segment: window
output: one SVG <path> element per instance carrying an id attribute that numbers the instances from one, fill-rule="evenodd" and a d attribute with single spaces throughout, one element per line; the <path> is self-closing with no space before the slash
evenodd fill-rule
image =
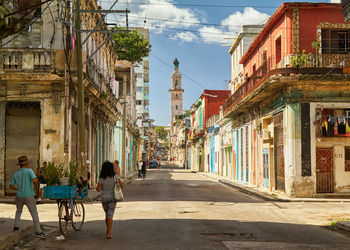
<path id="1" fill-rule="evenodd" d="M 136 91 L 138 92 L 142 92 L 142 87 L 136 87 Z"/>
<path id="2" fill-rule="evenodd" d="M 142 105 L 142 100 L 136 100 L 136 105 Z"/>
<path id="3" fill-rule="evenodd" d="M 178 106 L 177 105 L 175 106 L 176 110 L 178 110 Z"/>
<path id="4" fill-rule="evenodd" d="M 175 88 L 178 88 L 178 82 L 179 81 L 175 80 Z"/>
<path id="5" fill-rule="evenodd" d="M 327 54 L 346 54 L 350 52 L 349 48 L 350 46 L 350 30 L 337 30 L 323 29 L 321 33 L 321 41 L 322 53 Z"/>
<path id="6" fill-rule="evenodd" d="M 276 60 L 276 64 L 278 64 L 281 60 L 281 37 L 279 37 L 275 42 L 275 50 Z"/>
<path id="7" fill-rule="evenodd" d="M 136 77 L 139 78 L 143 78 L 143 74 L 141 73 L 136 73 Z"/>
<path id="8" fill-rule="evenodd" d="M 121 82 L 119 82 L 119 87 L 118 85 L 119 89 L 119 97 L 122 97 L 123 95 L 123 83 Z"/>
<path id="9" fill-rule="evenodd" d="M 178 97 L 178 94 L 176 94 L 175 98 L 177 101 Z"/>

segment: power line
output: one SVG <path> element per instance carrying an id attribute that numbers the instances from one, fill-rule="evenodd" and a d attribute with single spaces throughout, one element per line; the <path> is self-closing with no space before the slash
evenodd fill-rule
<path id="1" fill-rule="evenodd" d="M 161 6 L 175 6 L 194 7 L 203 7 L 222 8 L 243 8 L 247 7 L 258 8 L 277 8 L 278 6 L 257 5 L 245 6 L 247 5 L 217 5 L 199 4 L 192 4 L 174 3 L 151 3 L 148 5 Z M 145 5 L 148 3 L 134 2 L 119 2 L 120 4 L 139 5 Z M 102 1 L 100 2 L 104 2 L 106 1 Z"/>
<path id="2" fill-rule="evenodd" d="M 202 85 L 202 84 L 186 75 L 187 74 L 181 73 L 183 76 L 193 82 L 199 86 L 203 89 L 206 89 L 206 87 Z M 160 58 L 151 53 L 149 54 L 161 62 L 166 65 L 170 68 L 172 69 L 173 67 L 169 64 Z"/>

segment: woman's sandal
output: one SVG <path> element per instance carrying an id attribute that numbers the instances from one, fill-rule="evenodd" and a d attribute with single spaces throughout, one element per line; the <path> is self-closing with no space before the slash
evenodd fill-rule
<path id="1" fill-rule="evenodd" d="M 106 235 L 106 239 L 112 239 L 112 236 L 110 235 Z"/>

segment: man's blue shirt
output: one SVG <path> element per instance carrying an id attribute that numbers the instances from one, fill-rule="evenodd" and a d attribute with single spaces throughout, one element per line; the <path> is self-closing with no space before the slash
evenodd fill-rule
<path id="1" fill-rule="evenodd" d="M 12 176 L 11 185 L 17 186 L 17 191 L 16 196 L 19 197 L 24 197 L 35 196 L 34 192 L 32 180 L 36 178 L 36 177 L 32 169 L 23 167 L 24 168 L 21 168 Z"/>

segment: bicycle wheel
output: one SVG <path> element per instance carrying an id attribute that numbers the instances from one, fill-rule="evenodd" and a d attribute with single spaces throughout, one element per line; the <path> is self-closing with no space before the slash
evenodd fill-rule
<path id="1" fill-rule="evenodd" d="M 85 210 L 82 202 L 78 202 L 74 201 L 73 203 L 72 216 L 72 226 L 74 230 L 79 231 L 82 227 L 84 222 L 85 216 Z"/>
<path id="2" fill-rule="evenodd" d="M 68 210 L 68 206 L 67 201 L 62 201 L 60 202 L 59 211 L 59 225 L 60 231 L 65 238 L 69 237 L 68 236 L 68 232 L 67 225 L 70 218 Z"/>

